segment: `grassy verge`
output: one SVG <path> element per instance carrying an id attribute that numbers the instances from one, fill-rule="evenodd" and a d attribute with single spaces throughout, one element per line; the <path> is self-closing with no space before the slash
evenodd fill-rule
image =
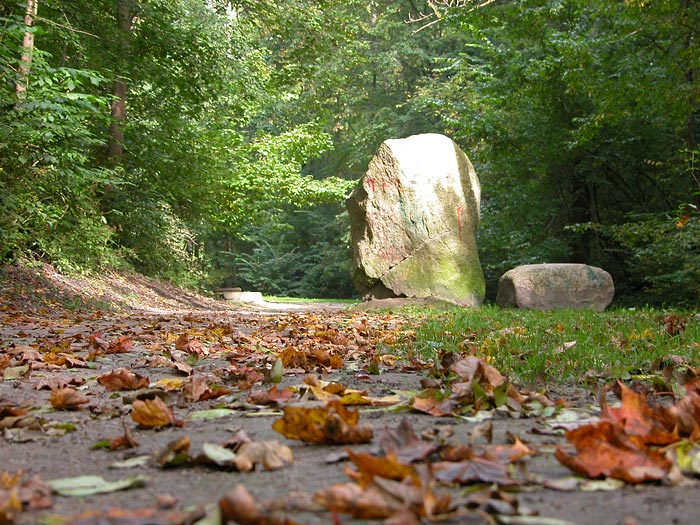
<path id="1" fill-rule="evenodd" d="M 619 309 L 599 313 L 587 311 L 559 310 L 550 312 L 504 309 L 493 306 L 486 306 L 479 309 L 448 308 L 430 312 L 417 323 L 414 339 L 407 350 L 425 359 L 437 360 L 440 352 L 451 351 L 470 353 L 483 357 L 512 379 L 524 383 L 545 385 L 550 382 L 577 384 L 620 378 L 638 377 L 660 382 L 659 388 L 672 387 L 670 375 L 689 373 L 700 366 L 700 316 L 691 312 L 644 309 Z"/>

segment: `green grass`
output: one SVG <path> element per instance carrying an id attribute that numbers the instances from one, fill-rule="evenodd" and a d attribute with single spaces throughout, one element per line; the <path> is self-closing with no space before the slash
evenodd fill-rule
<path id="1" fill-rule="evenodd" d="M 700 318 L 691 312 L 644 309 L 618 309 L 599 313 L 588 311 L 560 310 L 546 312 L 530 310 L 503 309 L 493 306 L 485 306 L 478 309 L 447 308 L 428 312 L 415 326 L 415 340 L 409 343 L 408 351 L 416 353 L 424 359 L 435 360 L 440 351 L 455 351 L 473 354 L 485 358 L 503 373 L 521 383 L 536 384 L 559 383 L 572 385 L 633 376 L 661 376 L 661 371 L 670 361 L 674 361 L 674 374 L 683 369 L 697 369 L 700 365 Z M 671 335 L 665 327 L 665 320 L 670 314 L 674 320 L 685 320 L 685 327 L 676 335 Z"/>

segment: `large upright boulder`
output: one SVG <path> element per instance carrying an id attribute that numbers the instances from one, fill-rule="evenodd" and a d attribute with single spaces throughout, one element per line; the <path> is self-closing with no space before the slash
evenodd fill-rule
<path id="1" fill-rule="evenodd" d="M 477 252 L 476 231 L 480 214 L 480 184 L 472 165 L 464 152 L 448 137 L 437 134 L 424 134 L 385 141 L 371 161 L 367 171 L 345 203 L 350 214 L 353 252 L 352 278 L 357 289 L 365 298 L 412 297 L 433 297 L 468 306 L 478 306 L 484 301 L 485 283 Z"/>
<path id="2" fill-rule="evenodd" d="M 508 271 L 499 280 L 496 302 L 502 307 L 514 307 L 528 309 L 550 310 L 558 308 L 589 309 L 602 312 L 611 302 L 614 296 L 614 284 L 611 275 L 603 269 L 583 264 L 551 263 L 549 264 L 535 264 L 519 266 Z"/>

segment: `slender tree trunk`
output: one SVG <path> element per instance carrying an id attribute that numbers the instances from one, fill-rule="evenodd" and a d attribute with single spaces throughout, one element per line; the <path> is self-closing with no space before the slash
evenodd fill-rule
<path id="1" fill-rule="evenodd" d="M 685 78 L 689 88 L 689 113 L 686 120 L 686 146 L 690 160 L 688 170 L 690 178 L 690 203 L 696 206 L 700 206 L 700 170 L 695 161 L 700 143 L 700 88 L 699 84 L 700 76 L 698 69 L 690 60 L 686 59 Z M 684 0 L 680 16 L 684 26 L 690 29 L 685 36 L 684 49 L 686 56 L 692 56 L 692 48 L 696 45 L 694 41 L 696 31 L 690 13 L 696 0 Z"/>
<path id="2" fill-rule="evenodd" d="M 33 51 L 34 51 L 34 33 L 30 31 L 26 31 L 24 35 L 22 53 L 19 66 L 19 73 L 15 88 L 17 98 L 19 102 L 25 99 L 28 86 L 28 80 L 31 67 Z M 31 28 L 34 24 L 38 8 L 38 0 L 27 0 L 24 22 L 27 28 Z"/>
<path id="3" fill-rule="evenodd" d="M 109 134 L 108 158 L 111 165 L 116 166 L 120 165 L 123 157 L 124 127 L 126 123 L 126 111 L 127 81 L 124 75 L 120 75 L 120 71 L 116 71 L 116 75 L 112 89 L 113 100 L 111 106 L 112 121 L 110 125 Z M 120 33 L 120 44 L 122 57 L 127 59 L 130 49 L 130 41 L 133 22 L 135 14 L 131 8 L 132 0 L 117 0 L 116 5 L 117 17 Z"/>

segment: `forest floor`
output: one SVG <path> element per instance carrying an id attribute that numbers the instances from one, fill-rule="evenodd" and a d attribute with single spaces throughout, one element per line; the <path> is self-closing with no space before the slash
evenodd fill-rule
<path id="1" fill-rule="evenodd" d="M 469 523 L 638 525 L 697 523 L 698 481 L 691 476 L 669 475 L 656 482 L 626 483 L 609 478 L 593 480 L 575 476 L 554 457 L 557 447 L 572 452 L 562 432 L 598 419 L 600 409 L 593 393 L 566 385 L 550 385 L 545 393 L 526 389 L 537 385 L 516 385 L 520 409 L 474 404 L 472 415 L 451 417 L 439 398 L 421 395 L 439 380 L 429 377 L 430 364 L 397 349 L 404 340 L 409 348 L 411 329 L 421 318 L 386 302 L 382 308 L 329 303 L 233 304 L 137 276 L 117 273 L 91 278 L 66 277 L 48 266 L 8 266 L 1 271 L 0 299 L 0 524 L 218 524 L 222 519 L 241 524 L 364 524 Z M 491 400 L 496 398 L 500 380 L 496 370 L 472 357 L 461 362 L 479 368 L 492 384 Z M 633 476 L 655 470 L 650 466 L 632 468 Z"/>

